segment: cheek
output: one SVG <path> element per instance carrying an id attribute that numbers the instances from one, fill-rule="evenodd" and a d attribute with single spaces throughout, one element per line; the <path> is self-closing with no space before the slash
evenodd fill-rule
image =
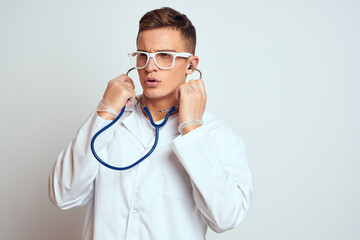
<path id="1" fill-rule="evenodd" d="M 167 86 L 173 90 L 177 90 L 175 89 L 177 88 L 181 85 L 185 83 L 186 79 L 187 78 L 185 78 L 180 74 L 174 74 L 170 75 L 167 82 Z"/>
<path id="2" fill-rule="evenodd" d="M 138 77 L 141 84 L 142 85 L 143 84 L 145 79 L 147 75 L 144 70 L 140 69 L 142 70 L 137 70 L 138 72 Z"/>
<path id="3" fill-rule="evenodd" d="M 178 68 L 174 68 L 173 71 L 172 75 L 173 81 L 173 82 L 177 84 L 181 84 L 185 82 L 186 80 L 186 75 L 184 69 L 184 67 L 180 67 L 180 65 Z"/>

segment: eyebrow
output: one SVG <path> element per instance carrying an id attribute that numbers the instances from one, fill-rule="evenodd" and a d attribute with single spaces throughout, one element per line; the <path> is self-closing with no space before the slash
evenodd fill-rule
<path id="1" fill-rule="evenodd" d="M 158 49 L 154 52 L 176 52 L 176 50 L 172 49 Z M 137 49 L 137 51 L 141 51 L 146 52 L 146 51 L 141 49 Z"/>

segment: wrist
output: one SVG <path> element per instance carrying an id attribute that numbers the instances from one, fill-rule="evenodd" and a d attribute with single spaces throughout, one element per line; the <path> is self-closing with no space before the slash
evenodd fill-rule
<path id="1" fill-rule="evenodd" d="M 202 125 L 195 125 L 191 126 L 188 126 L 183 128 L 181 133 L 183 134 L 181 135 L 185 135 L 190 132 L 201 126 Z"/>
<path id="2" fill-rule="evenodd" d="M 99 116 L 106 120 L 111 120 L 115 119 L 118 115 L 119 113 L 115 111 L 115 110 L 110 107 L 106 105 L 102 102 L 104 100 L 101 100 L 98 105 L 97 110 L 97 112 L 98 116 Z"/>
<path id="3" fill-rule="evenodd" d="M 106 120 L 111 120 L 115 119 L 114 115 L 108 112 L 98 111 L 97 110 L 97 115 L 102 118 Z"/>
<path id="4" fill-rule="evenodd" d="M 180 135 L 184 135 L 199 127 L 203 124 L 203 121 L 195 119 L 187 121 L 180 123 L 177 130 L 182 134 Z"/>

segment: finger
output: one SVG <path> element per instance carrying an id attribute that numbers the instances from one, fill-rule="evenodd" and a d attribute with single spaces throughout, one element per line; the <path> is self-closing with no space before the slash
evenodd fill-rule
<path id="1" fill-rule="evenodd" d="M 204 94 L 205 92 L 205 87 L 204 83 L 202 79 L 200 79 L 196 81 L 198 90 L 202 93 Z"/>
<path id="2" fill-rule="evenodd" d="M 195 90 L 202 92 L 200 93 L 205 93 L 205 87 L 204 83 L 202 79 L 199 79 L 191 81 L 191 85 L 194 90 L 197 89 Z"/>
<path id="3" fill-rule="evenodd" d="M 202 94 L 205 98 L 206 99 L 207 99 L 207 95 L 204 82 L 202 81 L 200 85 L 201 86 L 201 90 Z"/>
<path id="4" fill-rule="evenodd" d="M 180 86 L 176 89 L 175 94 L 176 100 L 179 100 L 180 98 L 180 87 L 182 86 Z"/>
<path id="5" fill-rule="evenodd" d="M 195 83 L 195 81 L 196 80 L 192 79 L 187 82 L 190 86 L 191 85 Z"/>
<path id="6" fill-rule="evenodd" d="M 130 92 L 130 96 L 127 100 L 126 105 L 125 103 L 126 107 L 127 107 L 131 106 L 136 100 L 136 96 L 135 91 L 131 91 L 130 89 L 129 94 Z"/>
<path id="7" fill-rule="evenodd" d="M 125 105 L 127 107 L 131 106 L 135 101 L 135 97 L 131 97 L 130 100 L 129 98 Z"/>
<path id="8" fill-rule="evenodd" d="M 131 87 L 129 87 L 126 89 L 128 98 L 135 98 L 136 96 L 135 90 Z"/>
<path id="9" fill-rule="evenodd" d="M 197 81 L 192 79 L 192 80 L 189 81 L 186 86 L 188 91 L 190 91 L 194 93 L 194 92 L 198 92 L 199 91 L 199 87 Z"/>
<path id="10" fill-rule="evenodd" d="M 128 76 L 124 74 L 122 74 L 113 79 L 115 81 L 117 81 L 124 82 L 126 78 L 127 80 Z"/>
<path id="11" fill-rule="evenodd" d="M 130 84 L 131 84 L 132 87 L 135 88 L 134 82 L 133 81 L 129 76 L 125 75 L 125 77 L 123 81 L 124 82 Z"/>
<path id="12" fill-rule="evenodd" d="M 197 80 L 202 89 L 205 89 L 205 85 L 203 79 L 199 79 Z"/>
<path id="13" fill-rule="evenodd" d="M 177 96 L 177 100 L 179 100 L 182 94 L 186 94 L 188 86 L 187 88 L 187 85 L 189 84 L 186 83 L 181 85 L 177 88 L 176 92 L 177 92 L 176 98 Z"/>
<path id="14" fill-rule="evenodd" d="M 134 91 L 135 89 L 135 87 L 133 83 L 127 82 L 125 82 L 121 84 L 123 85 L 123 86 L 128 89 Z"/>
<path id="15" fill-rule="evenodd" d="M 130 87 L 135 88 L 135 86 L 132 80 L 132 79 L 127 76 L 123 74 L 124 75 L 121 75 L 113 79 L 108 82 L 108 86 L 125 85 L 123 84 L 127 85 L 132 86 Z"/>
<path id="16" fill-rule="evenodd" d="M 128 76 L 124 74 L 122 74 L 120 75 L 114 79 L 113 80 L 113 81 L 118 82 L 124 82 L 133 83 L 133 80 Z"/>

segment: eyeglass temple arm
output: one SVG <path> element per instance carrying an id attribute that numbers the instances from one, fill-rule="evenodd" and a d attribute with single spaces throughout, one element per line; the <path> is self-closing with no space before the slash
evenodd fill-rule
<path id="1" fill-rule="evenodd" d="M 202 79 L 202 74 L 200 70 L 194 67 L 191 68 L 193 69 L 198 72 L 199 72 L 200 76 L 200 79 Z M 126 74 L 127 75 L 133 70 L 137 68 L 133 67 L 129 69 Z"/>

